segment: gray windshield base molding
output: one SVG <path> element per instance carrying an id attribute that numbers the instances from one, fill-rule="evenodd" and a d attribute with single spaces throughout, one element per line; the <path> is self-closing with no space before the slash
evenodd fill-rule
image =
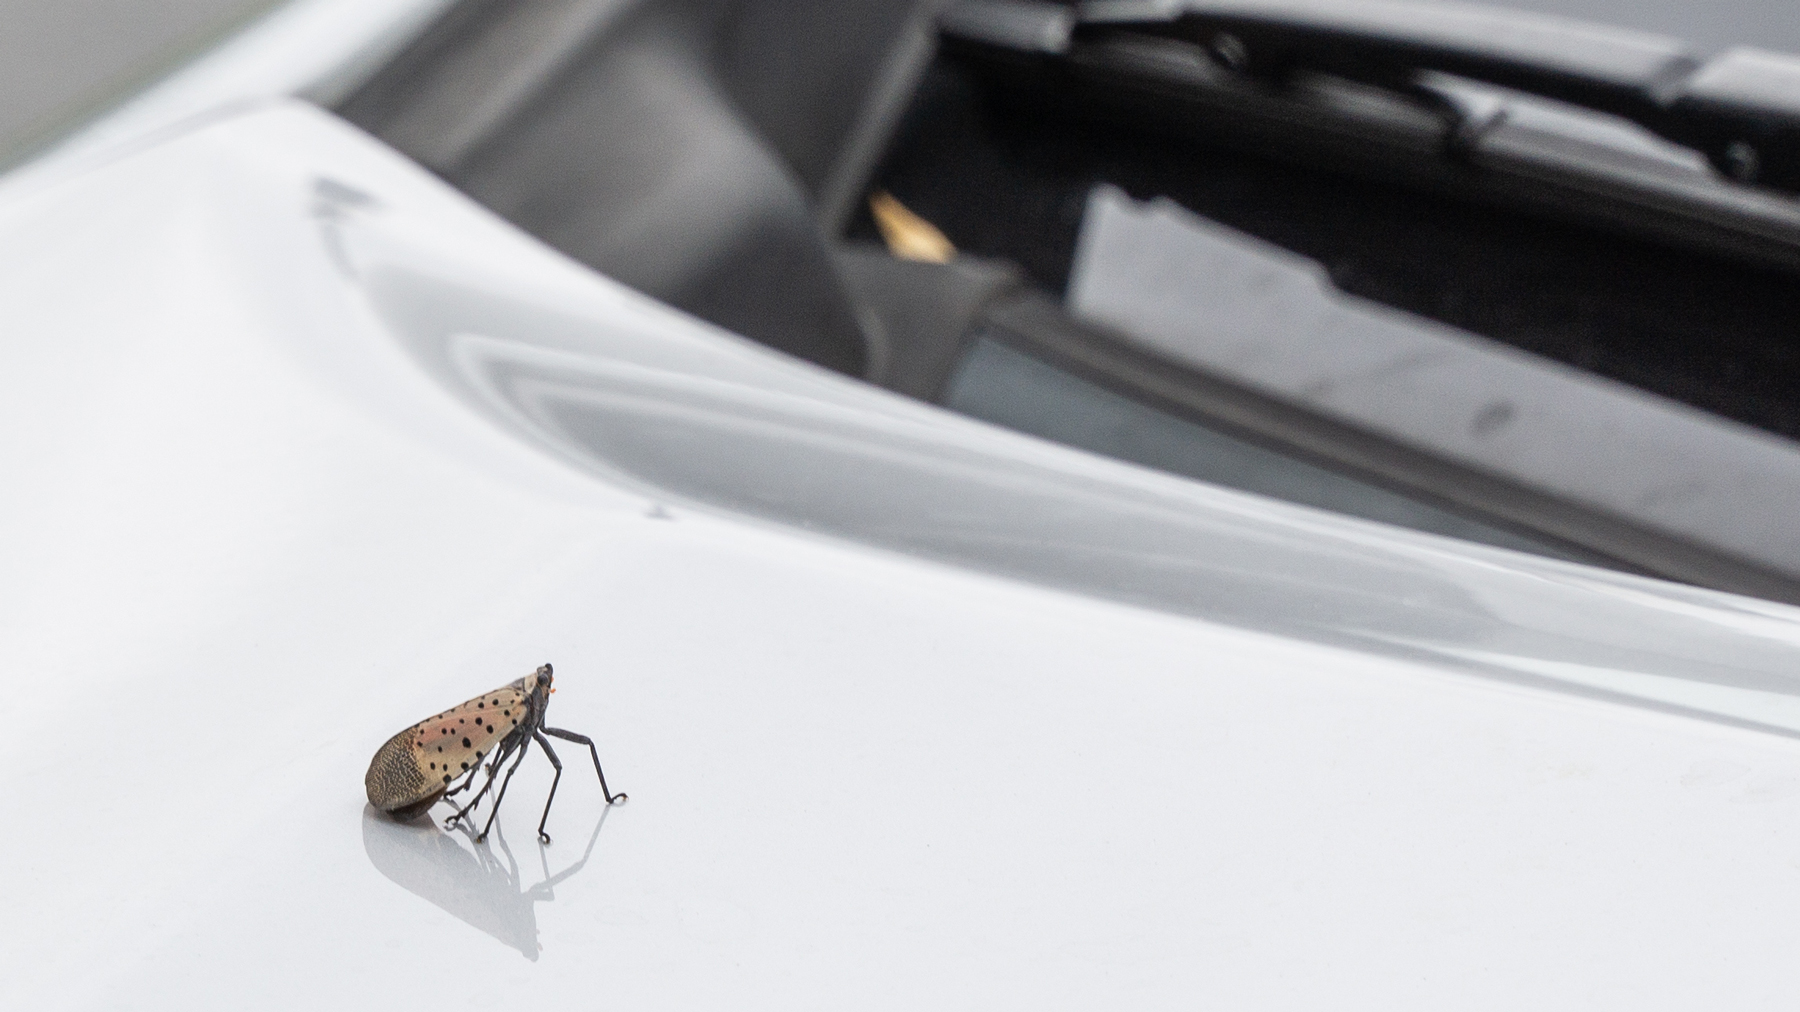
<path id="1" fill-rule="evenodd" d="M 1083 223 L 1067 300 L 1070 312 L 1157 357 L 1244 385 L 1303 409 L 1695 548 L 1791 578 L 1800 576 L 1800 530 L 1792 523 L 1793 503 L 1800 500 L 1800 447 L 1776 437 L 1464 332 L 1344 295 L 1332 287 L 1317 263 L 1192 214 L 1167 201 L 1137 202 L 1114 188 L 1094 190 Z M 1720 585 L 1718 573 L 1696 582 Z"/>

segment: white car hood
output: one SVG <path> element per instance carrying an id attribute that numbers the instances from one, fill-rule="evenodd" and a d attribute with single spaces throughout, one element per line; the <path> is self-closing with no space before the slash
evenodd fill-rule
<path id="1" fill-rule="evenodd" d="M 1800 611 L 1334 517 L 1144 471 L 997 430 L 803 365 L 682 316 L 548 251 L 345 123 L 300 102 L 272 101 L 175 132 L 135 151 L 0 193 L 0 574 L 0 682 L 10 723 L 0 1005 L 10 1008 L 363 1008 L 422 1002 L 536 1008 L 1592 1008 L 1788 1007 L 1800 894 Z M 371 753 L 395 730 L 551 661 L 560 675 L 551 723 L 593 735 L 626 806 L 606 810 L 573 745 L 544 848 L 531 836 L 550 777 L 541 756 L 526 761 L 490 843 L 373 815 L 360 784 Z"/>

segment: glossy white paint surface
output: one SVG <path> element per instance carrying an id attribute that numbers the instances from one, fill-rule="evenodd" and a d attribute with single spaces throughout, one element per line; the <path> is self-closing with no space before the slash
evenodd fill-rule
<path id="1" fill-rule="evenodd" d="M 430 1003 L 543 1008 L 1787 1008 L 1800 918 L 1800 751 L 1795 611 L 1347 521 L 1053 448 L 860 387 L 710 330 L 562 261 L 329 115 L 292 103 L 217 122 L 62 181 L 0 196 L 0 672 L 10 804 L 0 847 L 0 1007 L 365 1008 Z M 628 805 L 605 814 L 573 751 L 544 851 L 530 837 L 549 769 L 533 757 L 506 802 L 504 848 L 370 816 L 360 786 L 368 756 L 395 729 L 552 660 L 560 673 L 553 722 L 593 734 Z"/>

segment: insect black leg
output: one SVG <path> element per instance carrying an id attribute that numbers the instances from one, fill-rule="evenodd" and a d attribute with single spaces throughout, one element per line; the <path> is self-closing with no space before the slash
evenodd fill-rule
<path id="1" fill-rule="evenodd" d="M 492 827 L 508 785 L 513 774 L 522 763 L 528 751 L 529 740 L 520 748 L 518 757 L 508 769 L 496 799 L 491 808 L 489 819 L 481 833 L 476 839 L 477 843 L 483 841 Z"/>
<path id="2" fill-rule="evenodd" d="M 472 786 L 474 780 L 479 772 L 479 766 L 469 771 L 466 776 L 462 777 L 460 783 L 448 789 L 442 797 L 446 798 L 452 797 Z"/>
<path id="3" fill-rule="evenodd" d="M 481 790 L 466 804 L 445 820 L 444 828 L 450 829 L 463 820 L 468 813 L 477 806 L 492 785 L 495 773 L 490 769 L 487 780 Z"/>
<path id="4" fill-rule="evenodd" d="M 541 730 L 546 734 L 587 746 L 590 750 L 598 777 L 609 805 L 629 800 L 628 795 L 622 792 L 615 795 L 608 788 L 595 745 L 589 737 L 565 730 L 545 727 Z"/>
<path id="5" fill-rule="evenodd" d="M 545 752 L 553 765 L 555 773 L 538 830 L 539 843 L 546 844 L 550 843 L 551 839 L 544 829 L 553 799 L 563 771 L 562 765 L 558 757 L 542 734 L 534 732 L 534 738 Z"/>
<path id="6" fill-rule="evenodd" d="M 488 776 L 482 788 L 468 803 L 447 819 L 444 825 L 446 829 L 451 828 L 464 818 L 468 812 L 475 808 L 492 787 L 497 770 L 498 762 L 504 760 L 504 754 L 496 761 L 490 762 L 487 768 Z M 470 772 L 469 779 L 462 787 L 468 787 L 482 768 L 479 761 Z"/>

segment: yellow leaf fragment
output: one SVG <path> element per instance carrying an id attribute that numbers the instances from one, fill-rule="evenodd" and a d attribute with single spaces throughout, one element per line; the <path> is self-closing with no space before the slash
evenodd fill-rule
<path id="1" fill-rule="evenodd" d="M 929 222 L 914 213 L 886 191 L 877 191 L 869 199 L 870 208 L 878 229 L 891 254 L 902 259 L 938 263 L 948 262 L 956 253 L 955 247 L 945 235 Z"/>

